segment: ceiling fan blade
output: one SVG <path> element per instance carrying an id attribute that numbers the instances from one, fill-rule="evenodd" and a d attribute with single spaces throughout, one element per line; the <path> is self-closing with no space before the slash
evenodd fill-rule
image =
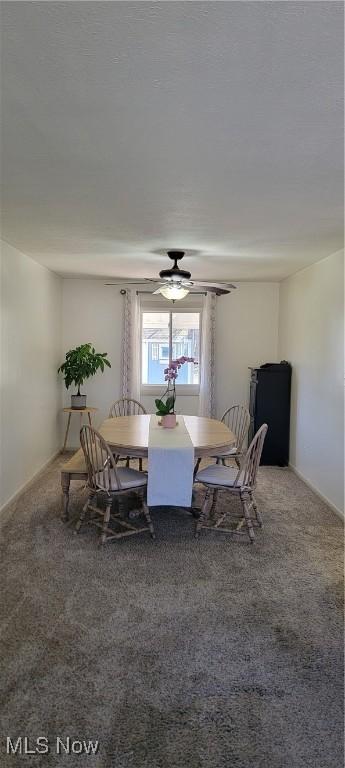
<path id="1" fill-rule="evenodd" d="M 222 287 L 218 287 L 207 285 L 199 286 L 195 286 L 188 289 L 191 294 L 196 293 L 213 293 L 217 295 L 225 295 L 231 293 L 230 289 Z"/>
<path id="2" fill-rule="evenodd" d="M 211 288 L 224 289 L 228 291 L 235 290 L 236 286 L 231 283 L 223 282 L 218 282 L 200 281 L 198 280 L 194 281 L 194 280 L 189 284 L 196 286 L 207 288 Z"/>

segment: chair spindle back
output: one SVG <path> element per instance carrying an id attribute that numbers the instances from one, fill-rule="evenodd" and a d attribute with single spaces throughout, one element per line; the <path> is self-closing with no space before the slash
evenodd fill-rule
<path id="1" fill-rule="evenodd" d="M 268 428 L 268 424 L 263 424 L 256 433 L 251 442 L 246 454 L 245 459 L 239 474 L 242 472 L 244 473 L 241 479 L 241 485 L 254 489 L 256 485 L 257 473 L 259 467 L 264 441 Z"/>
<path id="2" fill-rule="evenodd" d="M 234 405 L 225 411 L 222 417 L 221 421 L 225 423 L 228 428 L 233 432 L 236 437 L 236 446 L 238 451 L 240 453 L 248 431 L 250 420 L 250 415 L 248 409 L 243 405 Z"/>
<path id="3" fill-rule="evenodd" d="M 146 410 L 141 404 L 141 403 L 134 399 L 123 397 L 113 403 L 110 409 L 109 418 L 134 415 L 146 414 Z"/>
<path id="4" fill-rule="evenodd" d="M 114 458 L 109 446 L 99 432 L 89 425 L 83 425 L 80 432 L 80 441 L 84 453 L 89 480 L 89 484 L 90 488 L 96 491 L 103 491 L 107 492 L 110 490 L 116 491 L 121 489 L 121 484 L 118 475 Z M 114 488 L 114 478 L 116 485 Z"/>

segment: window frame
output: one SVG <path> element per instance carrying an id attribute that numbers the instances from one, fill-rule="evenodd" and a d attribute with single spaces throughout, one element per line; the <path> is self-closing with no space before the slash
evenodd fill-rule
<path id="1" fill-rule="evenodd" d="M 172 309 L 161 303 L 156 302 L 149 303 L 145 303 L 140 306 L 140 388 L 142 396 L 151 395 L 157 396 L 162 393 L 162 389 L 165 383 L 164 381 L 160 384 L 144 384 L 142 381 L 142 342 L 143 314 L 148 313 L 164 313 L 169 314 L 169 350 L 172 350 L 172 315 L 179 313 L 183 314 L 190 313 L 199 315 L 199 384 L 179 384 L 177 379 L 175 386 L 177 394 L 187 396 L 198 396 L 200 391 L 200 374 L 202 362 L 201 357 L 202 308 L 200 305 L 196 306 L 181 306 L 177 307 L 174 305 Z"/>

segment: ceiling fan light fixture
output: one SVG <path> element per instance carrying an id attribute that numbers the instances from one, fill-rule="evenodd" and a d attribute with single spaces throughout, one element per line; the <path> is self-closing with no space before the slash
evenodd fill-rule
<path id="1" fill-rule="evenodd" d="M 153 295 L 161 294 L 167 299 L 173 301 L 180 300 L 186 297 L 190 292 L 190 290 L 199 289 L 204 293 L 211 292 L 219 296 L 228 294 L 237 287 L 232 284 L 225 282 L 212 282 L 196 280 L 191 281 L 191 273 L 186 270 L 181 270 L 177 263 L 184 257 L 184 251 L 168 251 L 168 256 L 174 263 L 173 267 L 168 269 L 164 269 L 159 272 L 159 279 L 155 278 L 131 279 L 128 281 L 124 278 L 118 283 L 107 283 L 107 285 L 122 285 L 127 282 L 133 286 L 135 284 L 160 284 L 160 287 L 153 291 Z"/>
<path id="2" fill-rule="evenodd" d="M 180 285 L 170 284 L 172 285 L 165 285 L 160 288 L 160 292 L 165 298 L 173 301 L 183 299 L 189 294 L 189 290 Z"/>

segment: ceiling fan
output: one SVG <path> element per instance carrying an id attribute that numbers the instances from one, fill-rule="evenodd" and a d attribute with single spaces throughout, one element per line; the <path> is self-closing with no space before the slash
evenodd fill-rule
<path id="1" fill-rule="evenodd" d="M 106 285 L 123 285 L 127 284 L 138 285 L 152 283 L 160 285 L 153 293 L 153 295 L 160 294 L 166 298 L 174 301 L 182 299 L 189 293 L 202 291 L 214 293 L 218 295 L 228 294 L 237 287 L 232 284 L 224 282 L 212 282 L 196 280 L 191 280 L 191 273 L 179 267 L 178 262 L 185 256 L 185 251 L 173 250 L 169 250 L 167 253 L 169 257 L 174 263 L 172 267 L 159 271 L 159 278 L 145 278 L 137 280 L 127 279 L 122 279 L 118 281 L 106 283 Z"/>

